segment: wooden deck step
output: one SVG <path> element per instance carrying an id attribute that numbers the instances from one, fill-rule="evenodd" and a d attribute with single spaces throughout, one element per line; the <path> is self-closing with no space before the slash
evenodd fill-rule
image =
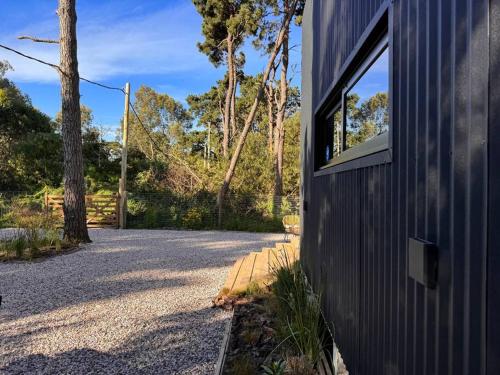
<path id="1" fill-rule="evenodd" d="M 231 269 L 226 279 L 225 283 L 222 290 L 226 290 L 228 292 L 232 290 L 234 286 L 239 273 L 245 257 L 240 257 L 236 262 Z"/>
<path id="2" fill-rule="evenodd" d="M 257 253 L 255 261 L 254 268 L 251 279 L 251 282 L 257 282 L 261 287 L 268 281 L 269 275 L 268 267 L 268 263 L 269 251 L 261 251 L 263 252 Z"/>
<path id="3" fill-rule="evenodd" d="M 255 261 L 256 257 L 258 253 L 256 252 L 251 252 L 243 261 L 242 266 L 235 283 L 231 291 L 235 293 L 241 292 L 246 290 L 251 281 L 252 274 L 254 269 Z"/>
<path id="4" fill-rule="evenodd" d="M 220 292 L 218 298 L 225 295 L 236 294 L 246 291 L 251 282 L 255 282 L 262 287 L 269 284 L 272 279 L 272 274 L 274 269 L 279 267 L 286 263 L 286 258 L 290 263 L 299 259 L 300 253 L 298 246 L 298 241 L 293 240 L 289 243 L 281 242 L 276 244 L 274 248 L 264 248 L 259 252 L 253 252 L 246 256 L 238 259 L 230 271 L 226 280 L 223 288 Z"/>

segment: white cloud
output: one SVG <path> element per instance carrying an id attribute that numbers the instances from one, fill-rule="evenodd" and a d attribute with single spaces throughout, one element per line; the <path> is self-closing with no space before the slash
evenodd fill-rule
<path id="1" fill-rule="evenodd" d="M 108 4 L 80 12 L 78 22 L 78 41 L 79 71 L 83 77 L 93 80 L 105 80 L 119 75 L 123 76 L 141 74 L 172 74 L 179 72 L 199 71 L 210 66 L 206 57 L 198 52 L 196 42 L 200 40 L 200 21 L 191 3 L 183 1 L 181 5 L 162 9 L 147 13 L 140 13 L 139 9 L 129 10 L 125 8 L 113 10 Z M 53 15 L 47 15 L 51 17 L 19 29 L 9 35 L 0 35 L 0 41 L 28 54 L 56 64 L 59 58 L 58 46 L 32 43 L 28 41 L 17 41 L 16 36 L 24 34 L 46 37 L 58 35 L 58 19 Z M 34 82 L 54 82 L 58 80 L 58 75 L 53 69 L 1 50 L 0 59 L 8 59 L 16 71 L 9 73 L 10 78 L 17 81 Z"/>

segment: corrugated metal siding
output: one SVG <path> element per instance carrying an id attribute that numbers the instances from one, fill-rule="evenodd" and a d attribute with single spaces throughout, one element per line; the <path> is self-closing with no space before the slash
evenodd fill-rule
<path id="1" fill-rule="evenodd" d="M 314 6 L 316 7 L 314 11 L 315 25 L 321 25 L 321 34 L 315 33 L 314 37 L 318 47 L 314 51 L 316 55 L 316 69 L 314 69 L 314 82 L 316 83 L 314 89 L 314 96 L 317 104 L 319 99 L 325 95 L 330 85 L 336 77 L 345 62 L 354 48 L 356 43 L 380 7 L 384 0 L 352 0 L 348 1 L 334 0 L 326 1 L 315 1 Z M 351 22 L 345 22 L 348 18 Z"/>
<path id="2" fill-rule="evenodd" d="M 489 147 L 489 160 L 491 168 L 489 168 L 489 227 L 488 278 L 487 347 L 487 375 L 500 374 L 500 279 L 500 232 L 499 228 L 500 218 L 500 169 L 496 166 L 500 158 L 500 147 Z M 490 66 L 489 70 L 490 78 L 489 130 L 489 145 L 500 145 L 500 26 L 500 0 L 490 0 Z"/>
<path id="3" fill-rule="evenodd" d="M 488 70 L 489 52 L 488 29 L 489 0 L 395 0 L 393 6 L 393 161 L 388 164 L 313 178 L 313 150 L 311 136 L 306 138 L 303 173 L 308 210 L 304 212 L 303 263 L 314 287 L 323 292 L 325 316 L 334 324 L 336 339 L 352 374 L 486 374 L 486 338 L 488 191 Z M 319 104 L 375 14 L 385 1 L 313 0 L 314 30 L 312 72 L 313 109 Z M 426 289 L 407 277 L 407 242 L 409 237 L 417 237 L 437 243 L 439 250 L 439 287 L 434 290 Z M 307 133 L 312 134 L 313 114 L 305 126 Z"/>

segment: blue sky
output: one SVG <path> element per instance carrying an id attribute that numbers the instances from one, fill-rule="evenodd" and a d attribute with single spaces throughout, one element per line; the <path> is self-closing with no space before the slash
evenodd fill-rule
<path id="1" fill-rule="evenodd" d="M 201 19 L 190 0 L 81 0 L 77 2 L 78 20 L 78 42 L 79 68 L 81 76 L 110 85 L 123 87 L 125 82 L 130 81 L 134 92 L 142 83 L 167 94 L 183 102 L 188 94 L 205 92 L 224 74 L 224 70 L 213 67 L 206 56 L 198 52 L 196 43 L 202 40 L 201 29 Z M 0 6 L 0 42 L 46 61 L 58 63 L 58 46 L 16 40 L 18 35 L 30 35 L 42 38 L 58 38 L 58 19 L 55 13 L 57 6 L 57 0 L 2 0 Z M 53 69 L 22 58 L 0 49 L 0 60 L 8 60 L 15 69 L 7 76 L 31 97 L 34 106 L 53 117 L 58 112 L 60 105 L 58 76 Z M 81 102 L 93 109 L 95 123 L 110 129 L 117 127 L 123 112 L 123 96 L 118 92 L 106 90 L 81 82 Z M 244 49 L 247 56 L 246 72 L 254 74 L 263 70 L 266 60 L 247 43 Z M 291 45 L 298 45 L 291 54 L 294 84 L 300 84 L 300 30 L 294 27 Z"/>

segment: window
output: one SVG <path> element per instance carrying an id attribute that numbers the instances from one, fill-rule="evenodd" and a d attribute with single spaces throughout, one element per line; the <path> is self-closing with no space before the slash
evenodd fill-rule
<path id="1" fill-rule="evenodd" d="M 335 98 L 331 100 L 329 108 L 333 109 L 324 111 L 325 115 L 319 117 L 318 134 L 324 140 L 315 143 L 319 147 L 318 158 L 318 167 L 323 168 L 335 165 L 380 151 L 388 148 L 389 118 L 389 49 L 387 36 L 385 36 L 365 59 L 361 61 L 354 73 L 348 77 L 348 82 L 341 86 Z"/>
<path id="2" fill-rule="evenodd" d="M 388 96 L 389 92 L 389 80 L 388 49 L 386 46 L 383 51 L 363 74 L 353 83 L 348 87 L 344 97 L 346 133 L 346 150 L 368 141 L 380 135 L 388 132 L 389 128 Z"/>

